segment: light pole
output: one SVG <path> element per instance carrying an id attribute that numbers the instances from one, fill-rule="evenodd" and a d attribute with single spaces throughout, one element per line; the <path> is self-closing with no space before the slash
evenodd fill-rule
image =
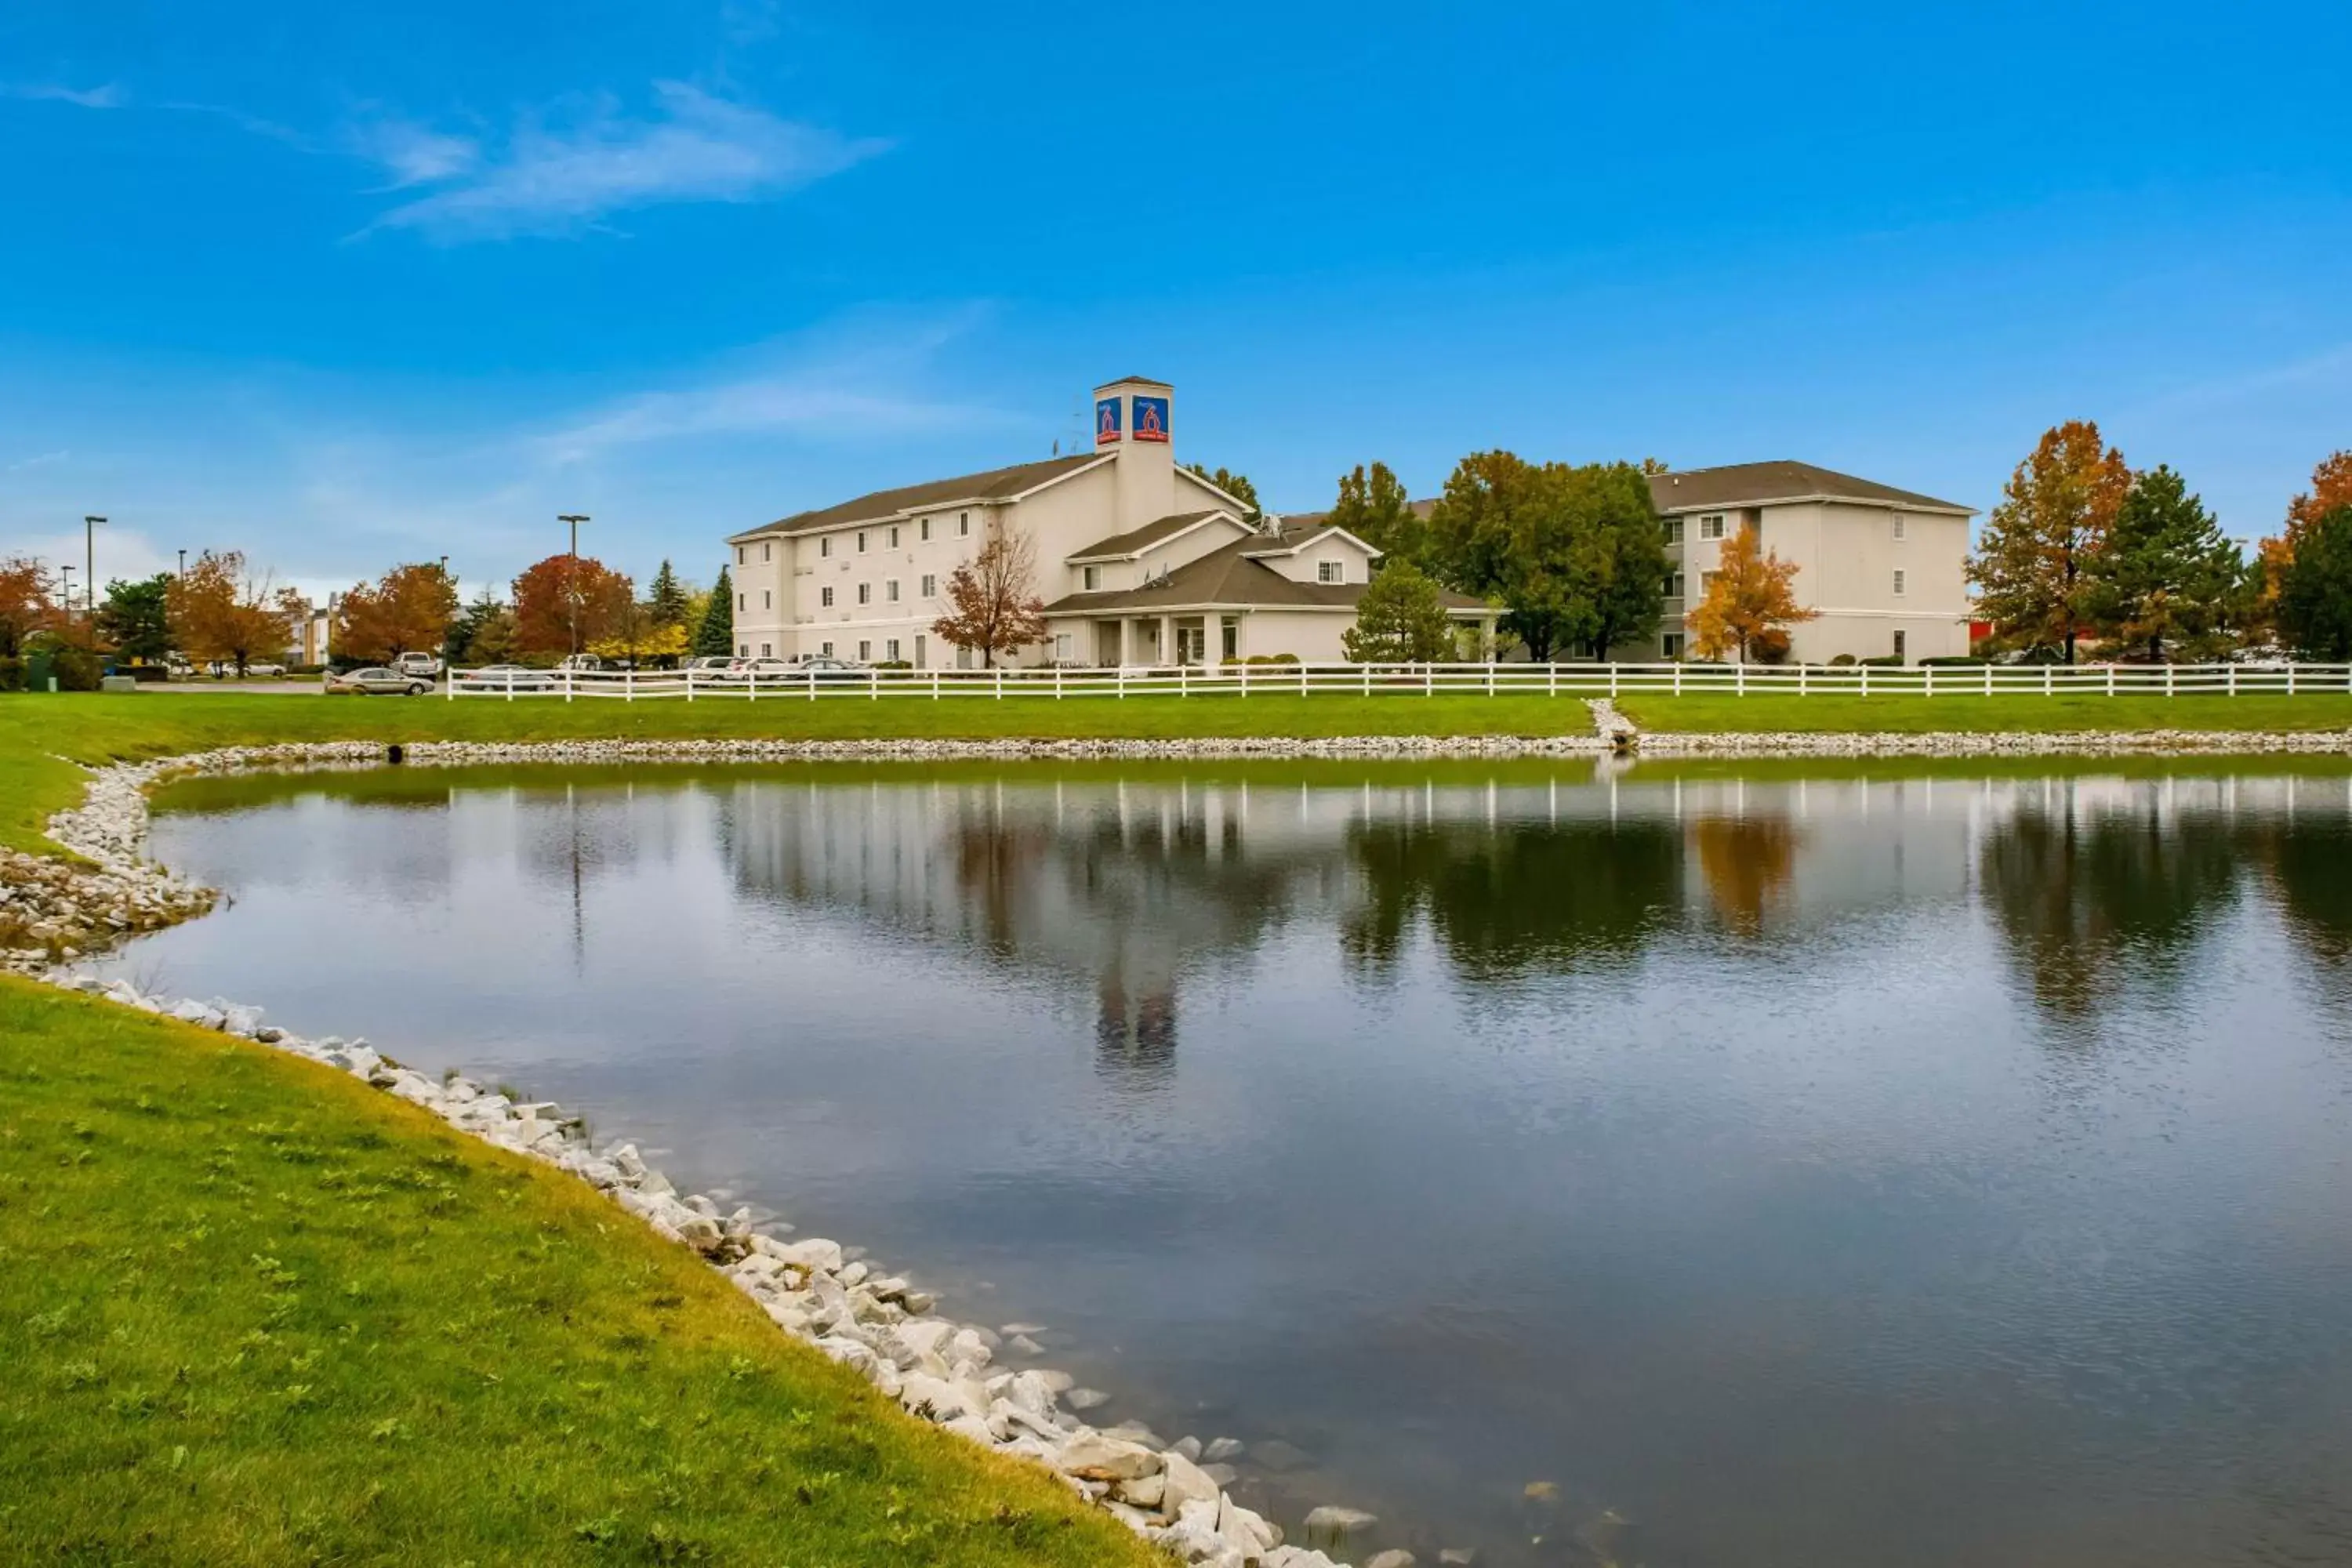
<path id="1" fill-rule="evenodd" d="M 185 549 L 182 548 L 177 551 L 178 560 L 177 576 L 184 579 L 185 565 Z"/>
<path id="2" fill-rule="evenodd" d="M 85 591 L 86 605 L 94 617 L 94 532 L 95 527 L 105 523 L 108 520 L 104 516 L 85 515 L 86 533 Z"/>
<path id="3" fill-rule="evenodd" d="M 70 577 L 75 568 L 68 563 L 60 565 L 59 574 L 61 582 L 60 595 L 65 615 L 69 624 L 71 612 Z"/>
<path id="4" fill-rule="evenodd" d="M 579 601 L 576 582 L 577 560 L 577 535 L 579 525 L 591 520 L 587 514 L 559 514 L 559 520 L 570 526 L 570 542 L 566 572 L 566 589 L 569 611 L 571 652 L 575 659 L 579 650 L 578 620 Z"/>

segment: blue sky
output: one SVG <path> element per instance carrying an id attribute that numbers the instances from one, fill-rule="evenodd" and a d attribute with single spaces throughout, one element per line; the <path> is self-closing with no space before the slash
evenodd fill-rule
<path id="1" fill-rule="evenodd" d="M 2138 465 L 2170 461 L 2242 536 L 2268 531 L 2317 459 L 2352 442 L 2352 10 L 2338 4 L 1400 7 L 1366 4 L 819 7 L 737 0 L 666 5 L 145 5 L 19 0 L 0 14 L 0 548 L 80 559 L 80 515 L 107 513 L 99 574 L 152 569 L 178 548 L 237 547 L 289 581 L 319 588 L 443 552 L 469 584 L 503 580 L 562 541 L 556 512 L 593 513 L 583 545 L 640 574 L 666 554 L 707 581 L 726 531 L 865 489 L 1047 454 L 1097 381 L 1137 372 L 1176 383 L 1179 455 L 1248 471 L 1277 510 L 1325 506 L 1343 468 L 1381 458 L 1427 494 L 1465 451 L 1504 445 L 1533 458 L 1663 457 L 1681 466 L 1797 457 L 1983 506 L 2047 424 L 2093 416 Z"/>

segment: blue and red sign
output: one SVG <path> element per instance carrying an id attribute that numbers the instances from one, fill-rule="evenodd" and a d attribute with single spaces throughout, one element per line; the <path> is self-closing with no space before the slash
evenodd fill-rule
<path id="1" fill-rule="evenodd" d="M 1122 438 L 1121 419 L 1121 400 L 1114 397 L 1097 400 L 1096 418 L 1097 422 L 1096 440 L 1098 446 L 1118 442 Z"/>
<path id="2" fill-rule="evenodd" d="M 1134 428 L 1133 438 L 1139 441 L 1167 442 L 1171 439 L 1169 398 L 1137 396 L 1132 399 L 1134 409 Z"/>

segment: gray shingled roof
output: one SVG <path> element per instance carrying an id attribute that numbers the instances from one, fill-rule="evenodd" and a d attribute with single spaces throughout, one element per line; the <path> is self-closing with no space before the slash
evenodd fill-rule
<path id="1" fill-rule="evenodd" d="M 1865 501 L 1972 515 L 1974 509 L 1798 461 L 1778 460 L 1726 466 L 1650 476 L 1649 481 L 1654 504 L 1661 514 L 1812 498 Z"/>
<path id="2" fill-rule="evenodd" d="M 1221 512 L 1224 509 L 1213 509 L 1165 516 L 1142 527 L 1100 540 L 1064 558 L 1070 563 L 1137 556 L 1164 540 Z"/>
<path id="3" fill-rule="evenodd" d="M 956 502 L 991 503 L 1005 500 L 1087 466 L 1110 459 L 1114 454 L 1086 452 L 872 492 L 827 508 L 804 511 L 730 537 L 730 545 L 780 534 L 800 533 L 863 521 L 883 521 L 912 511 Z"/>
<path id="4" fill-rule="evenodd" d="M 1277 542 L 1276 539 L 1261 534 L 1236 539 L 1141 588 L 1071 594 L 1045 606 L 1046 615 L 1174 610 L 1202 606 L 1236 606 L 1353 609 L 1366 587 L 1366 584 L 1328 584 L 1291 580 L 1246 552 Z M 1442 590 L 1441 600 L 1451 609 L 1484 609 L 1483 601 Z M 1281 540 L 1296 542 L 1295 531 L 1286 528 Z"/>

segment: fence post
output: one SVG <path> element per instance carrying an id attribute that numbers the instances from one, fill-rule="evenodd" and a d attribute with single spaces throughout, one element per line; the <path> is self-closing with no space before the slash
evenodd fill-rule
<path id="1" fill-rule="evenodd" d="M 1808 694 L 1808 674 L 1807 666 L 1801 662 L 1798 668 L 1798 676 L 1799 694 L 1801 698 Z"/>
<path id="2" fill-rule="evenodd" d="M 1989 697 L 1993 694 L 1993 667 L 1989 661 L 1984 667 L 1984 694 Z"/>
<path id="3" fill-rule="evenodd" d="M 575 671 L 568 668 L 564 671 L 564 699 L 568 704 L 572 700 Z"/>
<path id="4" fill-rule="evenodd" d="M 1433 696 L 1433 664 L 1424 664 L 1424 696 Z"/>
<path id="5" fill-rule="evenodd" d="M 1609 666 L 1610 693 L 1612 700 L 1619 695 L 1619 672 L 1614 663 L 1611 662 Z M 1552 685 L 1556 692 L 1556 666 Z"/>
<path id="6" fill-rule="evenodd" d="M 2111 663 L 2107 666 L 2105 677 L 2105 695 L 2112 697 L 2116 695 L 2116 666 Z"/>
<path id="7" fill-rule="evenodd" d="M 445 700 L 454 701 L 457 691 L 457 670 L 453 665 L 446 673 L 446 685 Z"/>
<path id="8" fill-rule="evenodd" d="M 1116 695 L 1119 700 L 1123 700 L 1127 668 L 1123 662 L 1116 668 Z"/>
<path id="9" fill-rule="evenodd" d="M 1058 662 L 1055 668 L 1055 696 L 1057 700 L 1063 698 L 1063 673 Z"/>
<path id="10" fill-rule="evenodd" d="M 687 700 L 689 703 L 694 700 L 695 687 L 695 670 L 690 665 L 686 671 L 685 680 Z"/>
<path id="11" fill-rule="evenodd" d="M 1934 696 L 1934 686 L 1935 666 L 1922 666 L 1923 684 L 1923 694 L 1929 697 Z"/>
<path id="12" fill-rule="evenodd" d="M 1248 667 L 1246 663 L 1240 663 L 1237 667 L 1239 675 L 1240 693 L 1244 699 L 1248 694 Z"/>
<path id="13" fill-rule="evenodd" d="M 1496 694 L 1496 665 L 1490 660 L 1487 664 L 1487 678 L 1486 693 L 1490 698 Z"/>
<path id="14" fill-rule="evenodd" d="M 1869 691 L 1870 666 L 1865 663 L 1858 664 L 1860 675 L 1860 695 L 1866 697 Z"/>
<path id="15" fill-rule="evenodd" d="M 1002 700 L 1003 694 L 1003 685 L 1004 672 L 1003 667 L 995 667 L 994 673 L 994 695 L 996 700 Z"/>
<path id="16" fill-rule="evenodd" d="M 1361 668 L 1361 694 L 1367 698 L 1370 692 L 1372 665 L 1368 660 Z"/>
<path id="17" fill-rule="evenodd" d="M 2043 695 L 2047 697 L 2054 694 L 2054 666 L 2046 664 L 2042 667 L 2044 671 L 2043 683 Z"/>
<path id="18" fill-rule="evenodd" d="M 878 700 L 879 686 L 879 668 L 871 668 L 869 671 L 869 700 Z"/>
<path id="19" fill-rule="evenodd" d="M 1675 696 L 1681 696 L 1683 686 L 1683 663 L 1678 659 L 1673 664 L 1673 691 Z"/>
<path id="20" fill-rule="evenodd" d="M 2296 665 L 2291 662 L 2286 666 L 2286 694 L 2292 696 L 2295 694 L 2295 689 Z"/>
<path id="21" fill-rule="evenodd" d="M 2238 667 L 2233 663 L 2228 666 L 2227 687 L 2227 694 L 2233 697 L 2238 693 Z"/>
<path id="22" fill-rule="evenodd" d="M 2175 667 L 2168 662 L 2165 665 L 2165 694 L 2168 699 L 2176 695 Z"/>
<path id="23" fill-rule="evenodd" d="M 1300 664 L 1300 695 L 1305 696 L 1309 695 L 1309 666 L 1303 659 Z"/>
<path id="24" fill-rule="evenodd" d="M 1745 696 L 1745 664 L 1743 656 L 1742 661 L 1735 665 L 1735 696 Z"/>

